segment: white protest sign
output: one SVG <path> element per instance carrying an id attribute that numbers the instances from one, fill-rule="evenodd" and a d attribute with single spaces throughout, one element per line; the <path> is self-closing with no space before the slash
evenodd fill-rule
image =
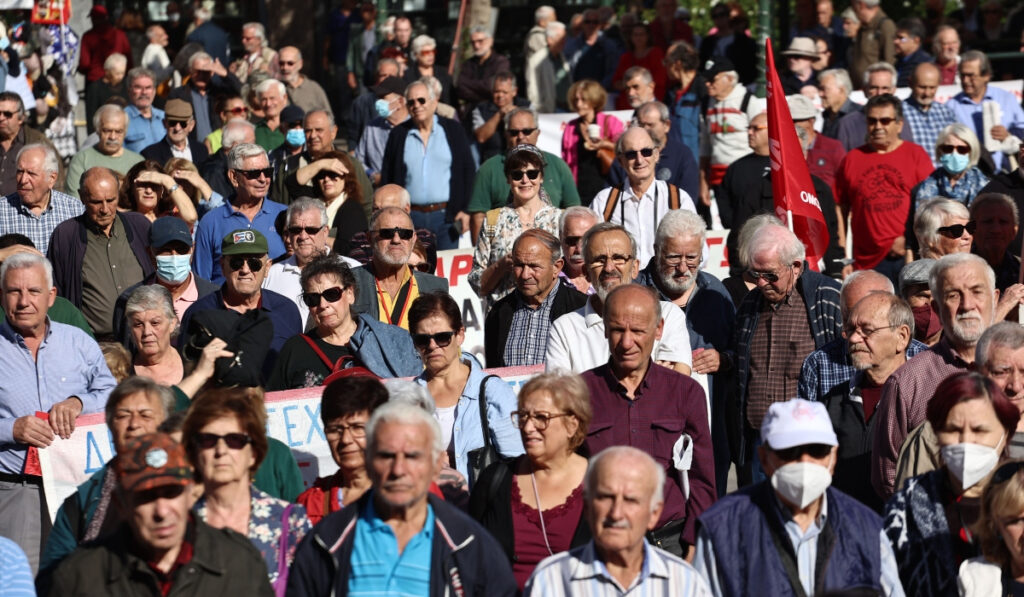
<path id="1" fill-rule="evenodd" d="M 481 363 L 486 365 L 484 357 L 484 323 L 485 313 L 483 301 L 474 291 L 468 281 L 468 276 L 472 269 L 474 248 L 438 251 L 435 274 L 448 280 L 449 286 L 449 293 L 460 307 L 466 333 L 462 349 L 475 355 Z"/>

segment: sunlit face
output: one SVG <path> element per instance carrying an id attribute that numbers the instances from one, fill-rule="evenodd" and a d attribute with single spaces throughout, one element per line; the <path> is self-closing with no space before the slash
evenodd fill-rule
<path id="1" fill-rule="evenodd" d="M 307 147 L 312 154 L 319 154 L 328 151 L 332 148 L 337 131 L 337 127 L 331 124 L 327 114 L 323 112 L 314 112 L 306 117 L 304 128 Z"/>
<path id="2" fill-rule="evenodd" d="M 664 147 L 670 127 L 670 120 L 662 120 L 659 110 L 648 109 L 636 117 L 636 124 L 644 128 L 649 134 L 656 145 L 660 148 Z"/>
<path id="3" fill-rule="evenodd" d="M 285 95 L 280 92 L 276 85 L 272 85 L 262 93 L 257 94 L 257 98 L 260 106 L 267 118 L 275 118 L 279 116 L 281 112 L 287 104 L 287 99 Z"/>
<path id="4" fill-rule="evenodd" d="M 735 86 L 736 82 L 732 77 L 723 73 L 718 73 L 710 80 L 706 82 L 709 95 L 718 100 L 722 100 L 730 94 Z"/>
<path id="5" fill-rule="evenodd" d="M 835 77 L 822 77 L 819 81 L 819 91 L 827 106 L 833 107 L 837 109 L 847 100 L 847 94 L 845 88 L 836 81 Z"/>
<path id="6" fill-rule="evenodd" d="M 630 105 L 634 110 L 646 102 L 654 100 L 654 81 L 648 83 L 644 81 L 643 77 L 638 76 L 631 79 L 626 83 L 624 92 L 625 92 Z M 646 30 L 641 27 L 637 27 L 633 30 Z"/>
<path id="7" fill-rule="evenodd" d="M 17 165 L 16 175 L 17 191 L 22 203 L 29 207 L 42 206 L 49 196 L 50 191 L 53 187 L 57 178 L 57 172 L 45 172 L 45 152 L 41 149 L 30 149 L 22 152 Z"/>
<path id="8" fill-rule="evenodd" d="M 905 57 L 911 55 L 920 47 L 921 42 L 920 38 L 914 36 L 906 31 L 898 30 L 893 41 L 896 55 L 901 57 Z"/>
<path id="9" fill-rule="evenodd" d="M 536 145 L 540 132 L 532 115 L 528 112 L 518 112 L 509 119 L 509 124 L 506 132 L 509 142 L 508 148 L 523 144 Z M 511 133 L 515 130 L 515 134 Z"/>
<path id="10" fill-rule="evenodd" d="M 962 443 L 971 443 L 996 448 L 1003 439 L 1006 433 L 996 414 L 990 401 L 984 398 L 975 398 L 958 403 L 950 409 L 943 427 L 935 430 L 940 446 L 946 446 Z"/>
<path id="11" fill-rule="evenodd" d="M 242 33 L 241 41 L 245 51 L 248 54 L 254 54 L 260 51 L 262 47 L 262 37 L 258 35 L 258 31 L 254 28 L 243 28 Z"/>
<path id="12" fill-rule="evenodd" d="M 512 103 L 517 91 L 514 81 L 506 80 L 497 80 L 492 87 L 492 99 L 495 105 L 500 108 L 507 106 Z"/>
<path id="13" fill-rule="evenodd" d="M 869 109 L 867 113 L 867 126 L 868 140 L 875 149 L 882 151 L 887 150 L 897 144 L 903 127 L 903 121 L 898 118 L 894 107 L 890 105 L 878 105 Z"/>
<path id="14" fill-rule="evenodd" d="M 945 334 L 959 344 L 974 344 L 991 323 L 998 294 L 993 288 L 980 264 L 969 263 L 945 270 L 940 279 L 941 295 L 932 299 L 936 302 Z"/>
<path id="15" fill-rule="evenodd" d="M 36 266 L 25 268 L 9 269 L 3 281 L 3 302 L 7 317 L 13 327 L 24 335 L 39 333 L 44 329 L 48 310 L 53 304 L 56 297 L 56 287 L 47 286 L 45 272 L 42 266 Z"/>
<path id="16" fill-rule="evenodd" d="M 161 310 L 152 309 L 133 313 L 129 317 L 130 329 L 134 343 L 140 354 L 146 357 L 153 357 L 165 354 L 170 350 L 171 336 L 177 324 L 177 320 L 168 318 L 166 313 Z"/>
<path id="17" fill-rule="evenodd" d="M 197 91 L 205 92 L 212 77 L 212 73 L 213 63 L 211 59 L 205 58 L 200 58 L 193 61 L 190 73 L 190 83 Z"/>
<path id="18" fill-rule="evenodd" d="M 814 71 L 820 71 L 825 69 L 828 67 L 831 55 L 827 42 L 822 39 L 818 39 L 815 41 L 818 54 L 818 58 L 812 64 Z"/>
<path id="19" fill-rule="evenodd" d="M 308 309 L 318 330 L 327 332 L 339 329 L 351 322 L 351 307 L 355 300 L 355 290 L 351 287 L 344 287 L 339 279 L 333 275 L 323 275 L 311 278 L 304 288 L 304 292 L 312 292 L 321 293 L 332 288 L 343 287 L 343 291 L 337 301 L 329 301 L 321 295 L 320 303 Z"/>
<path id="20" fill-rule="evenodd" d="M 582 89 L 583 88 L 578 88 L 575 93 L 574 98 L 574 108 L 577 114 L 585 120 L 590 122 L 593 118 L 596 111 L 586 98 Z"/>
<path id="21" fill-rule="evenodd" d="M 930 106 L 933 102 L 940 80 L 938 71 L 931 68 L 922 68 L 917 71 L 912 80 L 911 92 L 915 100 L 922 106 Z"/>
<path id="22" fill-rule="evenodd" d="M 113 155 L 122 150 L 126 133 L 127 121 L 127 116 L 123 113 L 114 112 L 112 113 L 108 112 L 100 121 L 100 125 L 97 131 L 99 138 L 99 142 L 96 147 L 97 150 L 106 155 Z"/>
<path id="23" fill-rule="evenodd" d="M 88 177 L 82 186 L 81 198 L 84 204 L 86 217 L 100 229 L 107 230 L 112 225 L 117 212 L 118 192 L 117 183 L 112 177 L 99 174 L 93 174 Z"/>
<path id="24" fill-rule="evenodd" d="M 164 186 L 154 183 L 136 182 L 132 185 L 131 189 L 135 202 L 137 212 L 145 214 L 154 212 L 161 197 L 164 190 Z"/>
<path id="25" fill-rule="evenodd" d="M 949 235 L 941 233 L 937 235 L 937 246 L 934 251 L 936 257 L 954 253 L 966 253 L 970 251 L 973 240 L 971 233 L 965 228 L 959 237 L 951 238 Z M 941 227 L 945 227 L 959 225 L 966 226 L 969 221 L 965 218 L 948 215 L 944 217 Z"/>
<path id="26" fill-rule="evenodd" d="M 365 468 L 366 425 L 371 414 L 365 410 L 360 412 L 333 419 L 324 426 L 324 432 L 334 460 L 341 469 L 350 472 L 360 471 Z"/>
<path id="27" fill-rule="evenodd" d="M 208 488 L 242 480 L 248 480 L 256 461 L 251 442 L 246 444 L 240 449 L 231 449 L 224 440 L 220 439 L 212 448 L 198 449 L 198 474 Z M 200 433 L 205 433 L 223 436 L 234 433 L 246 433 L 237 417 L 232 414 L 223 416 L 210 422 L 200 429 Z"/>
<path id="28" fill-rule="evenodd" d="M 111 421 L 110 428 L 116 452 L 120 453 L 131 439 L 156 432 L 159 425 L 165 420 L 167 415 L 162 404 L 159 399 L 144 392 L 137 392 L 122 399 L 115 410 Z"/>
<path id="29" fill-rule="evenodd" d="M 989 202 L 980 205 L 973 210 L 973 216 L 977 226 L 974 237 L 974 241 L 977 246 L 993 253 L 1001 255 L 1007 250 L 1017 234 L 1018 225 L 1010 206 L 994 202 Z"/>
<path id="30" fill-rule="evenodd" d="M 538 196 L 543 182 L 543 170 L 535 165 L 528 165 L 510 173 L 507 179 L 509 185 L 512 193 L 513 203 L 516 205 L 522 205 Z M 531 171 L 536 174 L 536 179 L 530 179 L 527 173 Z M 519 176 L 518 180 L 514 177 Z"/>
<path id="31" fill-rule="evenodd" d="M 905 327 L 895 328 L 889 325 L 889 309 L 886 296 L 868 296 L 857 303 L 852 310 L 844 330 L 851 362 L 855 369 L 863 371 L 889 363 L 904 350 L 910 336 L 909 329 Z"/>
<path id="32" fill-rule="evenodd" d="M 373 232 L 374 256 L 389 265 L 394 266 L 405 265 L 408 261 L 413 249 L 416 238 L 414 234 L 407 240 L 401 238 L 400 234 L 391 232 L 390 237 L 381 234 L 382 229 L 390 232 L 397 228 L 415 231 L 409 215 L 396 213 L 386 213 L 379 217 Z"/>
<path id="33" fill-rule="evenodd" d="M 680 295 L 690 290 L 696 281 L 701 260 L 703 245 L 703 239 L 699 236 L 688 235 L 679 237 L 668 237 L 658 249 L 657 258 L 659 280 L 663 288 L 673 294 Z"/>
<path id="34" fill-rule="evenodd" d="M 960 72 L 961 84 L 964 92 L 970 97 L 977 97 L 984 94 L 987 88 L 987 84 L 991 78 L 991 74 L 981 74 L 981 60 L 978 60 L 961 62 L 959 68 Z"/>
<path id="35" fill-rule="evenodd" d="M 1020 410 L 1024 413 L 1024 347 L 1014 349 L 1004 344 L 992 344 L 983 367 L 984 374 L 992 379 L 995 383 Z"/>
<path id="36" fill-rule="evenodd" d="M 548 419 L 547 428 L 540 430 L 533 417 L 525 418 L 520 430 L 524 449 L 531 458 L 560 456 L 571 452 L 570 441 L 579 426 L 579 421 L 573 416 L 556 416 L 564 413 L 548 391 L 534 391 L 526 396 L 520 396 L 519 412 L 523 413 L 549 415 L 557 415 Z"/>
<path id="37" fill-rule="evenodd" d="M 751 260 L 750 271 L 762 274 L 772 274 L 778 278 L 774 281 L 770 281 L 764 277 L 759 277 L 756 282 L 756 286 L 767 301 L 774 304 L 782 301 L 793 289 L 802 269 L 802 263 L 784 263 L 780 260 L 777 249 L 769 248 L 754 254 Z"/>
<path id="38" fill-rule="evenodd" d="M 488 55 L 493 46 L 493 39 L 488 35 L 484 33 L 473 33 L 470 37 L 470 41 L 474 56 L 481 57 Z"/>
<path id="39" fill-rule="evenodd" d="M 623 283 L 630 283 L 637 276 L 639 271 L 637 262 L 629 239 L 624 232 L 617 230 L 610 230 L 593 235 L 588 244 L 586 253 L 584 257 L 588 273 L 588 279 L 595 289 L 598 297 L 604 300 L 612 289 Z"/>
<path id="40" fill-rule="evenodd" d="M 432 335 L 450 332 L 455 332 L 450 343 L 443 347 L 438 345 L 436 339 L 431 339 L 427 347 L 416 346 L 428 374 L 434 374 L 459 360 L 461 353 L 461 347 L 464 341 L 465 333 L 464 327 L 456 331 L 446 316 L 441 313 L 434 313 L 418 322 L 411 334 L 420 334 Z"/>
<path id="41" fill-rule="evenodd" d="M 241 172 L 230 168 L 228 174 L 229 179 L 238 194 L 244 199 L 259 198 L 265 198 L 269 190 L 271 182 L 269 175 L 261 174 L 254 179 L 249 178 Z M 270 168 L 268 156 L 264 153 L 243 158 L 241 171 L 247 171 L 263 170 Z"/>
<path id="42" fill-rule="evenodd" d="M 187 143 L 188 136 L 195 126 L 195 121 L 192 117 L 186 120 L 179 120 L 165 119 L 164 123 L 167 130 L 167 137 L 172 143 L 180 146 Z"/>
<path id="43" fill-rule="evenodd" d="M 592 473 L 595 477 L 592 482 L 593 494 L 588 496 L 586 507 L 587 518 L 593 533 L 595 545 L 604 552 L 623 552 L 638 545 L 643 541 L 645 533 L 657 525 L 662 508 L 661 496 L 654 496 L 656 502 L 652 507 L 652 497 L 655 490 L 655 481 L 649 468 L 631 457 L 625 456 L 618 458 L 609 457 L 599 462 L 600 466 Z"/>
<path id="44" fill-rule="evenodd" d="M 132 82 L 128 90 L 129 96 L 129 101 L 137 108 L 141 110 L 147 109 L 151 106 L 155 96 L 156 89 L 153 79 L 143 76 L 138 76 Z"/>
<path id="45" fill-rule="evenodd" d="M 582 236 L 597 223 L 594 218 L 586 216 L 577 216 L 566 219 L 563 235 L 561 239 L 563 252 L 566 262 L 566 269 L 576 275 L 584 270 L 584 257 L 582 253 Z"/>
<path id="46" fill-rule="evenodd" d="M 245 255 L 223 256 L 221 260 L 221 266 L 225 279 L 226 289 L 237 296 L 244 297 L 252 297 L 259 293 L 263 282 L 269 269 L 269 261 L 266 255 L 254 254 L 256 255 Z M 253 271 L 247 261 L 251 258 L 256 258 L 261 260 L 263 264 L 259 271 Z M 244 257 L 240 269 L 232 270 L 230 263 L 233 257 Z"/>
<path id="47" fill-rule="evenodd" d="M 653 180 L 655 176 L 655 169 L 660 155 L 660 151 L 651 137 L 646 131 L 633 128 L 627 132 L 621 144 L 621 152 L 618 157 L 632 184 L 636 185 L 640 183 Z M 642 155 L 646 151 L 652 152 L 649 156 Z"/>
<path id="48" fill-rule="evenodd" d="M 417 60 L 420 66 L 426 68 L 432 67 L 435 63 L 436 59 L 436 46 L 426 46 L 421 48 L 417 56 Z"/>
<path id="49" fill-rule="evenodd" d="M 289 226 L 285 233 L 289 236 L 293 252 L 301 263 L 307 263 L 315 257 L 323 253 L 326 246 L 328 234 L 328 228 L 322 225 L 321 214 L 319 210 L 309 210 L 301 212 L 293 213 Z M 314 234 L 310 235 L 307 229 L 317 228 L 319 230 Z"/>
<path id="50" fill-rule="evenodd" d="M 996 524 L 1000 534 L 1012 560 L 1014 567 L 1024 566 L 1024 511 L 1002 517 L 997 519 Z"/>
<path id="51" fill-rule="evenodd" d="M 394 30 L 396 41 L 402 46 L 408 45 L 412 36 L 412 28 L 411 21 L 406 18 L 400 18 L 395 20 Z"/>
<path id="52" fill-rule="evenodd" d="M 426 85 L 421 84 L 412 86 L 406 90 L 406 102 L 412 118 L 414 122 L 421 124 L 431 120 L 436 112 L 437 106 L 437 99 L 432 99 Z"/>
<path id="53" fill-rule="evenodd" d="M 655 343 L 661 337 L 663 324 L 659 307 L 635 293 L 629 293 L 625 296 L 618 295 L 605 306 L 605 333 L 608 340 L 612 360 L 622 371 L 637 371 L 647 364 Z"/>
<path id="54" fill-rule="evenodd" d="M 432 431 L 424 424 L 409 424 L 393 422 L 383 422 L 377 426 L 374 437 L 375 445 L 369 447 L 370 459 L 368 471 L 373 482 L 375 494 L 386 505 L 393 508 L 407 508 L 425 500 L 432 481 L 440 472 L 443 453 L 434 453 Z"/>
<path id="55" fill-rule="evenodd" d="M 868 77 L 868 81 L 864 88 L 865 95 L 869 98 L 884 94 L 891 94 L 895 92 L 895 85 L 896 81 L 891 73 L 884 70 L 871 72 Z"/>
<path id="56" fill-rule="evenodd" d="M 961 44 L 956 30 L 949 30 L 944 30 L 936 35 L 936 43 L 939 49 L 937 60 L 940 64 L 947 64 L 955 60 L 960 53 Z"/>
<path id="57" fill-rule="evenodd" d="M 546 297 L 557 280 L 563 264 L 562 259 L 552 260 L 552 252 L 536 238 L 527 238 L 519 241 L 512 252 L 513 272 L 516 287 L 522 298 L 527 301 L 540 301 Z"/>

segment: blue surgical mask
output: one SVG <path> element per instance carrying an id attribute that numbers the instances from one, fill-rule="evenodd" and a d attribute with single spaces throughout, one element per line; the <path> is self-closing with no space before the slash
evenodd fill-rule
<path id="1" fill-rule="evenodd" d="M 293 147 L 300 147 L 304 145 L 306 141 L 304 130 L 300 128 L 287 130 L 286 139 L 286 143 Z"/>
<path id="2" fill-rule="evenodd" d="M 185 281 L 189 277 L 191 255 L 160 255 L 156 257 L 156 271 L 157 275 L 161 280 L 172 283 L 179 284 Z"/>
<path id="3" fill-rule="evenodd" d="M 384 99 L 377 99 L 374 105 L 377 114 L 382 117 L 385 118 L 389 117 L 392 113 L 389 102 Z"/>
<path id="4" fill-rule="evenodd" d="M 1 39 L 0 40 L 0 50 L 6 50 L 10 46 L 10 42 L 9 38 L 5 37 Z"/>
<path id="5" fill-rule="evenodd" d="M 955 152 L 942 154 L 939 161 L 943 168 L 950 174 L 960 174 L 968 167 L 969 161 L 969 155 L 960 154 Z"/>

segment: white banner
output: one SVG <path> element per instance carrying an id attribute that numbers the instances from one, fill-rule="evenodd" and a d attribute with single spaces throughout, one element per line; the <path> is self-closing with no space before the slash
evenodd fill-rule
<path id="1" fill-rule="evenodd" d="M 448 279 L 450 296 L 460 305 L 466 335 L 462 349 L 475 355 L 481 363 L 485 363 L 484 354 L 484 319 L 486 314 L 482 299 L 478 297 L 468 282 L 468 276 L 472 269 L 474 249 L 470 248 L 457 249 L 438 251 L 435 275 Z"/>

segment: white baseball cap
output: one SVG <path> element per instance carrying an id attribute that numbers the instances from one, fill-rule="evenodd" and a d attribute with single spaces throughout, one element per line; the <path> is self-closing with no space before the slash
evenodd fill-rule
<path id="1" fill-rule="evenodd" d="M 775 451 L 803 445 L 818 444 L 837 446 L 838 441 L 826 408 L 822 403 L 795 398 L 785 402 L 774 403 L 769 408 L 762 422 L 761 431 L 762 442 Z"/>

